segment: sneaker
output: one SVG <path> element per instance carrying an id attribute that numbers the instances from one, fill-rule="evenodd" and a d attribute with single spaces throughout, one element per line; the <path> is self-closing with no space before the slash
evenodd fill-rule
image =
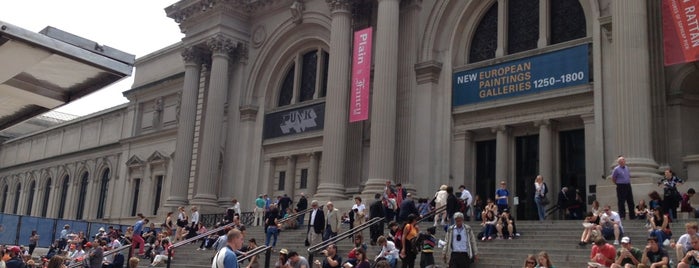
<path id="1" fill-rule="evenodd" d="M 615 245 L 619 245 L 619 241 L 617 240 L 615 240 L 613 244 Z"/>
<path id="2" fill-rule="evenodd" d="M 485 241 L 486 239 L 486 237 L 482 237 L 481 241 Z"/>

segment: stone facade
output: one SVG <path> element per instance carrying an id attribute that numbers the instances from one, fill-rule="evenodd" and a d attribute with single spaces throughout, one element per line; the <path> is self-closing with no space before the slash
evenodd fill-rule
<path id="1" fill-rule="evenodd" d="M 690 180 L 680 190 L 699 186 L 699 127 L 691 117 L 699 113 L 699 72 L 693 63 L 663 67 L 660 4 L 634 5 L 624 1 L 530 0 L 525 1 L 405 0 L 272 0 L 242 1 L 184 0 L 164 9 L 185 35 L 182 41 L 137 60 L 134 86 L 124 93 L 130 103 L 3 143 L 0 150 L 0 209 L 8 213 L 76 219 L 103 219 L 116 222 L 130 222 L 137 212 L 160 218 L 180 205 L 199 205 L 205 212 L 220 212 L 236 197 L 248 212 L 258 194 L 307 194 L 322 200 L 346 200 L 356 195 L 369 196 L 382 189 L 385 180 L 400 182 L 422 197 L 431 196 L 440 184 L 463 185 L 482 197 L 491 197 L 498 182 L 505 179 L 517 201 L 517 218 L 534 219 L 531 194 L 534 177 L 540 173 L 554 193 L 564 185 L 579 190 L 586 203 L 594 199 L 616 207 L 614 186 L 607 178 L 618 154 L 626 156 L 632 174 L 635 200 L 646 199 L 650 190 L 662 191 L 655 184 L 664 168 L 671 166 L 680 177 Z M 523 61 L 531 61 L 579 46 L 586 50 L 586 82 L 530 94 L 525 93 L 488 100 L 489 95 L 463 105 L 456 89 L 458 74 Z M 371 108 L 370 120 L 356 123 L 347 122 L 353 31 L 371 26 L 374 30 Z M 537 87 L 538 80 L 525 78 L 522 86 Z"/>

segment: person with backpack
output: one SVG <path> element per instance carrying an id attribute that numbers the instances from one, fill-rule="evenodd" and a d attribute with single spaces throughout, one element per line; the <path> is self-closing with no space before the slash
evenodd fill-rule
<path id="1" fill-rule="evenodd" d="M 546 185 L 543 181 L 543 177 L 540 175 L 538 175 L 535 180 L 535 197 L 534 197 L 538 212 L 539 221 L 542 222 L 545 220 L 546 207 L 549 201 L 546 197 L 548 190 Z"/>

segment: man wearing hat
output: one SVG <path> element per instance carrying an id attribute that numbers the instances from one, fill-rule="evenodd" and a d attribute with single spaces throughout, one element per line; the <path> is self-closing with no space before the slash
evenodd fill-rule
<path id="1" fill-rule="evenodd" d="M 611 265 L 611 268 L 617 268 L 634 267 L 639 264 L 642 258 L 643 252 L 639 249 L 631 246 L 629 237 L 623 237 L 621 240 L 621 246 L 616 254 L 616 259 L 615 263 Z"/>
<path id="2" fill-rule="evenodd" d="M 659 245 L 658 238 L 655 236 L 650 236 L 647 240 L 648 242 L 646 247 L 644 248 L 643 255 L 641 262 L 638 266 L 639 268 L 650 267 L 652 268 L 669 267 L 669 257 L 667 252 Z"/>
<path id="3" fill-rule="evenodd" d="M 67 243 L 70 226 L 67 224 L 65 224 L 63 230 L 61 230 L 59 238 L 59 243 L 58 247 L 60 251 L 61 251 L 65 250 Z"/>
<path id="4" fill-rule="evenodd" d="M 25 268 L 26 266 L 22 259 L 21 258 L 21 249 L 17 246 L 12 246 L 8 248 L 10 258 L 9 260 L 5 262 L 5 267 L 10 268 Z"/>

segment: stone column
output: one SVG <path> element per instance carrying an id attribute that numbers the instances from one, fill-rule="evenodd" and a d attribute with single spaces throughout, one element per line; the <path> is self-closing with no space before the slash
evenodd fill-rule
<path id="1" fill-rule="evenodd" d="M 496 57 L 500 57 L 506 55 L 508 50 L 507 46 L 508 42 L 508 34 L 507 36 L 508 28 L 508 0 L 498 0 L 498 17 L 497 46 L 495 54 Z"/>
<path id="2" fill-rule="evenodd" d="M 247 56 L 247 50 L 242 47 L 235 50 L 234 56 L 237 61 L 233 63 L 233 79 L 231 89 L 228 99 L 228 105 L 226 113 L 226 131 L 224 161 L 220 185 L 221 191 L 218 200 L 219 206 L 226 207 L 232 206 L 232 199 L 235 198 L 240 201 L 244 200 L 243 196 L 251 190 L 254 185 L 243 175 L 238 175 L 239 169 L 245 170 L 246 165 L 241 163 L 248 152 L 243 145 L 248 143 L 247 139 L 244 142 L 241 138 L 244 136 L 241 132 L 241 121 L 240 101 L 243 88 L 243 83 L 242 79 Z M 251 197 L 257 194 L 252 194 Z"/>
<path id="3" fill-rule="evenodd" d="M 598 172 L 602 169 L 597 165 L 598 161 L 595 159 L 597 155 L 594 151 L 595 149 L 595 133 L 596 131 L 594 113 L 584 114 L 580 116 L 583 122 L 584 126 L 585 152 L 585 160 L 586 166 L 585 170 L 586 176 L 586 187 L 591 184 L 595 184 L 600 177 Z"/>
<path id="4" fill-rule="evenodd" d="M 219 164 L 221 149 L 221 134 L 223 118 L 224 106 L 227 95 L 229 77 L 228 76 L 229 62 L 230 58 L 229 54 L 233 48 L 233 44 L 231 40 L 222 35 L 217 35 L 208 40 L 207 44 L 212 51 L 212 58 L 211 81 L 208 91 L 205 115 L 204 120 L 202 144 L 200 153 L 199 166 L 196 182 L 195 193 L 192 202 L 194 204 L 216 206 L 217 196 L 216 189 L 217 181 L 219 174 Z"/>
<path id="5" fill-rule="evenodd" d="M 286 167 L 286 176 L 284 184 L 284 191 L 287 195 L 293 199 L 294 195 L 295 182 L 296 176 L 295 177 L 296 163 L 297 157 L 293 155 L 291 156 L 287 156 L 286 159 L 287 160 Z"/>
<path id="6" fill-rule="evenodd" d="M 541 120 L 534 122 L 535 126 L 539 127 L 539 175 L 543 176 L 544 182 L 550 187 L 549 191 L 553 190 L 552 178 L 553 174 L 553 157 L 552 136 L 551 121 L 547 119 Z"/>
<path id="7" fill-rule="evenodd" d="M 616 154 L 625 156 L 632 178 L 642 178 L 644 182 L 651 182 L 653 178 L 658 177 L 657 171 L 658 165 L 654 159 L 652 150 L 650 70 L 649 64 L 648 19 L 647 5 L 635 3 L 631 1 L 612 1 L 612 23 L 613 27 L 612 38 L 612 53 L 615 57 L 613 68 L 614 80 L 612 88 L 616 95 L 615 111 L 612 120 L 616 130 L 611 142 L 616 146 Z M 642 182 L 636 180 L 631 183 Z"/>
<path id="8" fill-rule="evenodd" d="M 351 0 L 325 0 L 330 7 L 332 19 L 331 23 L 330 50 L 328 66 L 328 86 L 326 99 L 325 120 L 323 132 L 323 152 L 326 157 L 320 167 L 322 176 L 317 191 L 317 196 L 329 199 L 339 199 L 343 197 L 345 187 L 343 183 L 345 175 L 346 143 L 348 121 L 349 87 L 351 59 L 350 59 L 352 39 L 351 24 Z"/>
<path id="9" fill-rule="evenodd" d="M 318 183 L 319 159 L 317 159 L 321 156 L 314 152 L 309 154 L 308 156 L 310 160 L 310 165 L 307 184 L 307 190 L 306 194 L 307 198 L 314 197 L 317 191 L 316 187 L 317 187 Z"/>
<path id="10" fill-rule="evenodd" d="M 508 176 L 509 176 L 510 165 L 508 160 L 510 159 L 509 150 L 509 128 L 506 126 L 497 126 L 491 130 L 496 133 L 496 163 L 495 186 L 498 190 L 500 181 L 504 180 L 510 184 Z"/>
<path id="11" fill-rule="evenodd" d="M 181 53 L 185 64 L 185 74 L 183 88 L 180 97 L 180 103 L 178 117 L 178 126 L 173 169 L 172 182 L 170 185 L 170 193 L 164 204 L 167 207 L 177 207 L 186 205 L 188 201 L 187 193 L 189 182 L 192 154 L 194 133 L 199 85 L 202 57 L 201 51 L 193 47 L 188 47 Z"/>
<path id="12" fill-rule="evenodd" d="M 550 5 L 549 1 L 539 1 L 539 37 L 537 47 L 542 48 L 547 47 L 549 42 L 550 36 Z"/>
<path id="13" fill-rule="evenodd" d="M 453 186 L 457 187 L 461 184 L 465 184 L 466 175 L 466 171 L 465 167 L 466 163 L 466 157 L 467 151 L 465 151 L 468 132 L 462 129 L 454 129 L 453 137 L 453 141 L 451 165 L 451 173 L 454 179 L 455 183 Z"/>
<path id="14" fill-rule="evenodd" d="M 369 195 L 382 191 L 386 180 L 394 180 L 394 161 L 396 113 L 398 46 L 399 18 L 399 0 L 378 0 L 378 12 L 376 37 L 374 85 L 372 94 L 371 119 L 369 178 L 362 194 Z"/>

